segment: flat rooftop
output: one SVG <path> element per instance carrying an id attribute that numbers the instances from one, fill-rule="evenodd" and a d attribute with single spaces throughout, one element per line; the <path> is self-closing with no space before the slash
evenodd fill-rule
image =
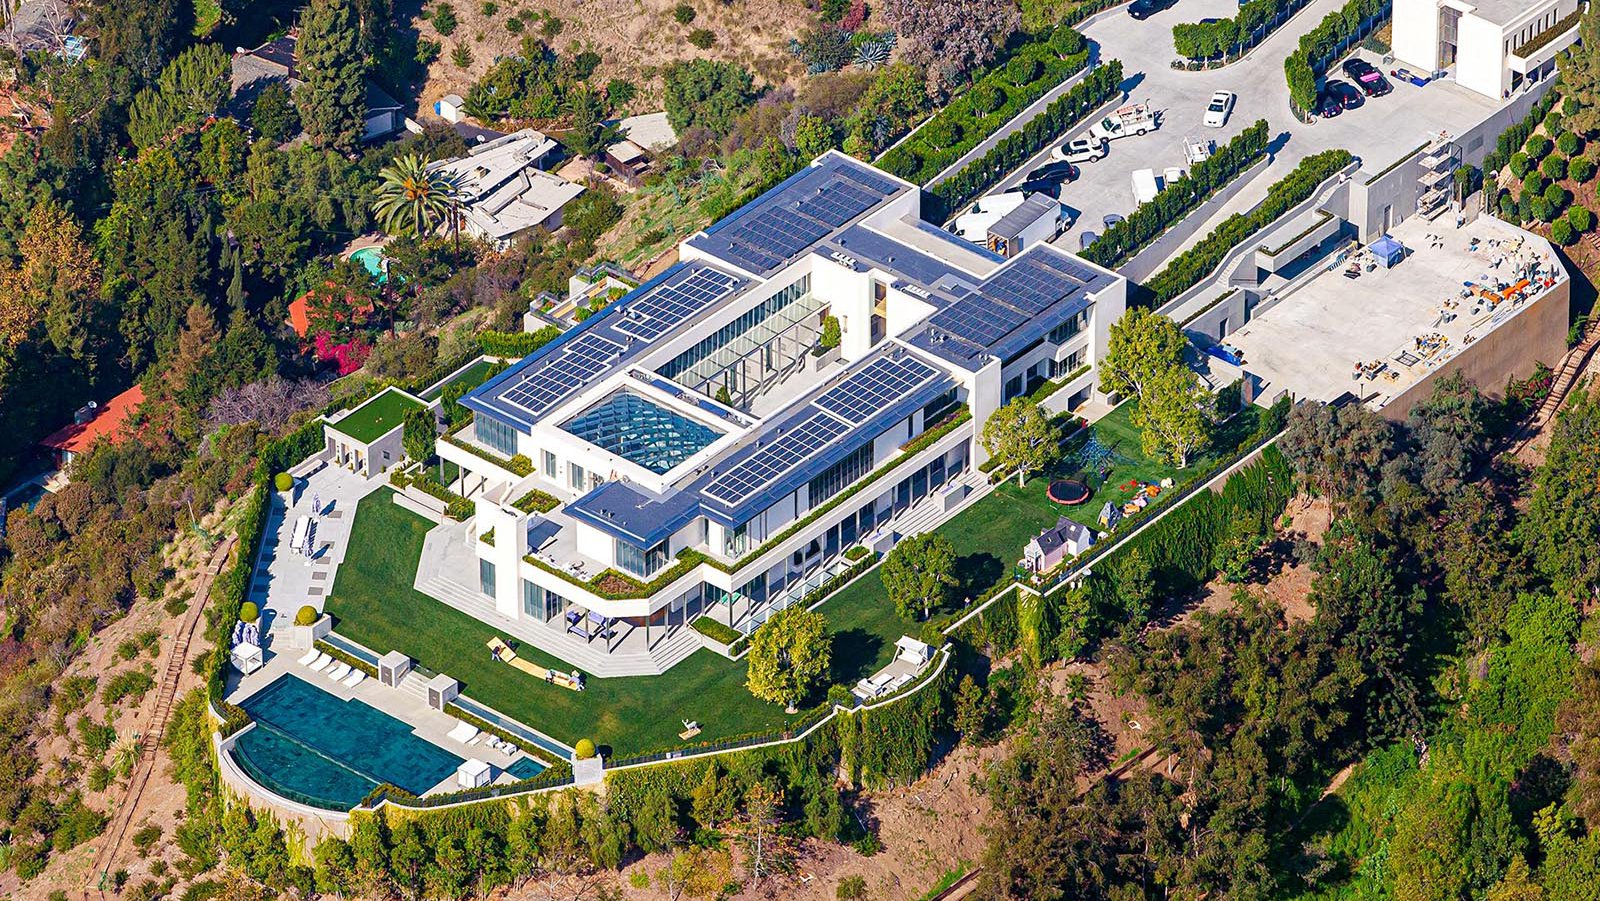
<path id="1" fill-rule="evenodd" d="M 1378 265 L 1367 272 L 1368 252 L 1328 263 L 1318 275 L 1224 340 L 1243 354 L 1243 369 L 1265 380 L 1268 397 L 1284 389 L 1299 398 L 1331 401 L 1348 392 L 1377 409 L 1414 385 L 1465 348 L 1529 306 L 1528 301 L 1542 294 L 1549 279 L 1560 282 L 1567 277 L 1547 241 L 1493 218 L 1484 215 L 1458 230 L 1447 216 L 1432 222 L 1417 216 L 1398 224 L 1389 234 L 1407 248 L 1407 257 L 1390 270 Z M 1502 294 L 1529 276 L 1534 283 L 1512 299 L 1490 302 L 1482 292 Z M 1361 274 L 1352 280 L 1344 274 L 1354 260 Z"/>

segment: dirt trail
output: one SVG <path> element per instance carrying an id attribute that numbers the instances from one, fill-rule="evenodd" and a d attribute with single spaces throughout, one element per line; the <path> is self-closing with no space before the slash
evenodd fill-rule
<path id="1" fill-rule="evenodd" d="M 202 631 L 210 588 L 229 558 L 236 542 L 235 536 L 230 536 L 213 551 L 195 587 L 194 598 L 161 665 L 162 678 L 156 690 L 157 694 L 141 733 L 140 756 L 121 803 L 115 806 L 112 819 L 102 837 L 83 895 L 85 899 L 107 897 L 99 886 L 100 875 L 114 870 L 123 850 L 123 843 L 130 829 L 145 813 L 143 802 L 146 788 L 158 761 L 160 744 L 184 673 L 190 670 L 194 639 Z"/>

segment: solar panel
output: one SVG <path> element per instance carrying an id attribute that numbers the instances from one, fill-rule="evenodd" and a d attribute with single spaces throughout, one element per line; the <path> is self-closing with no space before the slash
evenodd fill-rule
<path id="1" fill-rule="evenodd" d="M 791 428 L 786 433 L 759 449 L 722 475 L 713 480 L 705 489 L 704 494 L 731 506 L 738 503 L 793 469 L 808 457 L 849 431 L 849 426 L 825 412 L 818 411 Z"/>
<path id="2" fill-rule="evenodd" d="M 833 228 L 842 226 L 872 206 L 876 201 L 872 196 L 843 180 L 835 179 L 822 187 L 817 194 L 800 202 L 796 208 L 798 212 L 824 223 Z"/>
<path id="3" fill-rule="evenodd" d="M 980 297 L 956 303 L 930 318 L 930 324 L 966 340 L 984 346 L 992 345 L 1026 321 L 1028 317 L 1017 311 L 1001 305 L 986 302 Z"/>
<path id="4" fill-rule="evenodd" d="M 1022 257 L 987 281 L 981 289 L 981 294 L 990 299 L 1007 305 L 1031 316 L 1042 312 L 1065 296 L 1082 287 L 1082 282 L 1043 263 L 1039 252 Z"/>
<path id="5" fill-rule="evenodd" d="M 624 350 L 623 346 L 600 335 L 588 331 L 568 343 L 541 365 L 527 373 L 519 382 L 502 392 L 501 399 L 523 409 L 535 417 L 542 415 L 583 384 L 607 369 Z"/>
<path id="6" fill-rule="evenodd" d="M 664 332 L 714 303 L 731 295 L 740 285 L 741 279 L 704 266 L 678 282 L 660 285 L 645 295 L 628 302 L 615 326 L 617 330 L 646 341 L 652 341 Z"/>
<path id="7" fill-rule="evenodd" d="M 838 415 L 854 424 L 859 425 L 900 398 L 938 375 L 938 370 L 916 358 L 908 355 L 895 358 L 880 358 L 815 400 L 816 406 Z"/>

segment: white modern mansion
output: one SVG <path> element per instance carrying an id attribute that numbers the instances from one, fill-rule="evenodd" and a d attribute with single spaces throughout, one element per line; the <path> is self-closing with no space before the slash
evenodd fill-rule
<path id="1" fill-rule="evenodd" d="M 1093 397 L 1096 362 L 1126 302 L 1126 279 L 1043 243 L 1007 260 L 921 220 L 919 188 L 833 151 L 683 244 L 676 264 L 461 399 L 475 415 L 471 426 L 438 442 L 439 455 L 462 469 L 455 487 L 476 502 L 468 534 L 477 565 L 478 614 L 513 631 L 560 655 L 563 641 L 606 653 L 656 654 L 655 672 L 672 665 L 696 647 L 671 640 L 702 612 L 746 632 L 845 566 L 845 552 L 857 544 L 885 550 L 911 517 L 942 516 L 975 480 L 971 469 L 985 456 L 975 437 L 996 408 L 1050 380 L 1065 380 L 1051 404 L 1071 408 Z M 551 511 L 520 501 L 536 490 L 561 502 Z M 824 323 L 839 323 L 838 347 L 821 351 Z"/>
<path id="2" fill-rule="evenodd" d="M 1583 0 L 1395 0 L 1393 7 L 1393 53 L 1396 59 L 1425 73 L 1452 69 L 1457 84 L 1498 100 L 1519 89 L 1525 81 L 1540 81 L 1554 72 L 1556 55 L 1576 40 L 1579 11 L 1583 8 Z"/>

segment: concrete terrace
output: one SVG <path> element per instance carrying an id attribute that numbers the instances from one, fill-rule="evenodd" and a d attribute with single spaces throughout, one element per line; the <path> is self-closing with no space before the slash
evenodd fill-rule
<path id="1" fill-rule="evenodd" d="M 1413 216 L 1390 231 L 1409 250 L 1405 260 L 1389 270 L 1379 266 L 1351 280 L 1344 275 L 1352 260 L 1329 262 L 1321 273 L 1227 337 L 1226 343 L 1242 351 L 1246 369 L 1266 380 L 1269 395 L 1281 388 L 1298 397 L 1329 402 L 1347 392 L 1380 405 L 1397 396 L 1528 306 L 1527 301 L 1501 302 L 1493 309 L 1467 292 L 1466 283 L 1491 286 L 1518 282 L 1526 265 L 1540 263 L 1547 268 L 1555 262 L 1550 246 L 1490 217 L 1481 217 L 1458 230 L 1447 216 L 1433 222 Z M 1356 366 L 1366 364 L 1371 374 L 1357 376 Z"/>

